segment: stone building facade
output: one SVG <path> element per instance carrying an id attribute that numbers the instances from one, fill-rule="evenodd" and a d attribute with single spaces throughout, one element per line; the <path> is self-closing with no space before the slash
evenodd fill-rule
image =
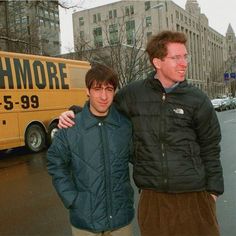
<path id="1" fill-rule="evenodd" d="M 234 31 L 230 23 L 229 25 L 226 34 L 226 49 L 227 53 L 225 65 L 225 72 L 224 77 L 226 85 L 227 85 L 228 93 L 235 97 L 236 97 L 236 39 Z"/>
<path id="2" fill-rule="evenodd" d="M 174 30 L 184 32 L 188 38 L 188 50 L 191 55 L 191 62 L 188 70 L 187 77 L 188 81 L 203 90 L 212 98 L 221 95 L 226 94 L 229 90 L 224 80 L 225 64 L 228 58 L 229 42 L 231 41 L 209 26 L 208 19 L 206 15 L 202 13 L 197 0 L 186 0 L 185 10 L 172 1 L 121 1 L 116 2 L 98 7 L 73 13 L 73 21 L 74 43 L 75 51 L 83 50 L 81 48 L 102 48 L 108 45 L 114 45 L 121 40 L 123 45 L 125 45 L 145 48 L 149 36 L 157 33 L 162 30 Z M 234 46 L 232 46 L 232 51 L 236 51 Z"/>
<path id="3" fill-rule="evenodd" d="M 0 1 L 0 50 L 28 53 L 46 55 L 56 55 L 60 53 L 60 39 L 59 16 L 59 11 L 57 1 L 29 1 L 25 0 L 21 1 L 5 0 L 7 1 Z"/>

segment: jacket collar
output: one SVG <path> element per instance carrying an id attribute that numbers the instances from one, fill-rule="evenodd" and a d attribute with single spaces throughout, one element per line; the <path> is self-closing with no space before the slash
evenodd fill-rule
<path id="1" fill-rule="evenodd" d="M 153 89 L 157 89 L 163 91 L 161 92 L 165 93 L 165 89 L 164 88 L 159 80 L 155 78 L 156 72 L 154 71 L 150 73 L 147 79 L 147 86 L 148 86 Z M 187 83 L 186 78 L 185 80 L 179 83 L 174 90 L 177 88 L 184 87 L 188 84 Z"/>
<path id="2" fill-rule="evenodd" d="M 101 120 L 92 114 L 89 109 L 89 102 L 86 102 L 81 112 L 81 115 L 80 113 L 77 115 L 75 120 L 77 121 L 78 126 L 79 128 L 81 121 L 84 128 L 84 129 L 88 129 L 94 126 L 99 125 L 97 124 L 101 122 Z M 120 115 L 113 105 L 111 105 L 110 109 L 109 107 L 109 112 L 102 122 L 105 123 L 107 123 L 116 126 L 121 126 Z M 79 117 L 81 117 L 80 121 L 78 121 Z"/>

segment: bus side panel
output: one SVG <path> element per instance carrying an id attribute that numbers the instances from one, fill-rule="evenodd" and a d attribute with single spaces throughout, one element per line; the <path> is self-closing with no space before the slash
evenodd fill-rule
<path id="1" fill-rule="evenodd" d="M 68 109 L 72 104 L 83 106 L 87 98 L 85 89 L 74 89 L 76 90 L 65 91 L 61 91 L 53 92 L 50 96 L 50 92 L 41 92 L 44 94 L 37 94 L 39 98 L 40 103 L 39 107 L 36 112 L 33 110 L 26 111 L 24 112 L 20 112 L 19 117 L 20 137 L 21 141 L 24 141 L 24 136 L 26 129 L 31 123 L 36 122 L 42 123 L 47 133 L 49 126 L 53 121 L 58 119 L 60 114 Z"/>
<path id="2" fill-rule="evenodd" d="M 0 113 L 0 150 L 24 145 L 24 142 L 20 142 L 19 134 L 19 130 L 17 114 L 15 113 Z"/>
<path id="3" fill-rule="evenodd" d="M 60 90 L 54 91 L 56 90 L 51 91 L 47 90 L 45 91 L 39 92 L 35 95 L 38 97 L 39 106 L 36 110 L 45 110 L 58 109 L 62 109 L 66 110 L 72 105 L 76 105 L 83 106 L 85 102 L 88 98 L 87 99 L 86 89 L 71 89 L 69 90 Z"/>
<path id="4" fill-rule="evenodd" d="M 7 90 L 4 96 L 8 96 L 7 105 L 3 102 L 2 106 L 3 110 L 5 105 L 13 108 L 2 112 L 0 110 L 0 150 L 21 146 L 25 146 L 25 133 L 28 126 L 33 123 L 41 123 L 47 132 L 51 122 L 58 119 L 60 114 L 69 108 L 72 104 L 83 106 L 87 99 L 86 90 L 84 89 L 71 89 L 69 90 L 34 90 L 32 91 L 28 90 L 18 91 L 14 90 L 14 91 Z M 15 112 L 11 111 L 14 110 Z"/>
<path id="5" fill-rule="evenodd" d="M 28 126 L 34 123 L 41 124 L 47 133 L 50 123 L 58 119 L 60 114 L 74 104 L 82 106 L 87 99 L 85 85 L 85 74 L 90 68 L 90 64 L 84 61 L 70 60 L 65 59 L 23 54 L 4 52 L 0 52 L 0 129 L 0 150 L 25 145 L 25 132 Z"/>

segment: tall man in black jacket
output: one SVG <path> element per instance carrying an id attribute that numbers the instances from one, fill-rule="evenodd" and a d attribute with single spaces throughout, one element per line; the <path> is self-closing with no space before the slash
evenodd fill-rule
<path id="1" fill-rule="evenodd" d="M 223 174 L 220 159 L 220 147 L 221 133 L 219 123 L 213 107 L 208 97 L 197 88 L 187 83 L 185 76 L 190 58 L 186 47 L 187 37 L 181 32 L 164 31 L 151 38 L 146 48 L 150 61 L 156 71 L 145 80 L 138 81 L 130 84 L 122 89 L 116 94 L 115 101 L 117 108 L 130 118 L 133 125 L 134 157 L 134 179 L 137 186 L 141 191 L 138 213 L 138 220 L 142 236 L 219 236 L 219 229 L 216 217 L 216 201 L 218 196 L 223 193 Z M 74 123 L 67 119 L 74 116 L 71 112 L 65 112 L 61 117 L 59 125 L 61 128 Z"/>

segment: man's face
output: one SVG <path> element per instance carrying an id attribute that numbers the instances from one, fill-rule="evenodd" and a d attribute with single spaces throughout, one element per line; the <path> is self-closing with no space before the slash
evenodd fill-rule
<path id="1" fill-rule="evenodd" d="M 180 43 L 169 43 L 167 46 L 167 55 L 162 60 L 160 59 L 154 58 L 153 62 L 157 70 L 159 80 L 161 81 L 162 85 L 166 88 L 172 87 L 175 83 L 179 82 L 184 81 L 187 68 L 189 60 L 190 59 L 185 45 Z"/>
<path id="2" fill-rule="evenodd" d="M 90 99 L 90 110 L 93 115 L 98 116 L 105 116 L 108 114 L 109 108 L 113 101 L 114 95 L 115 93 L 113 85 L 109 84 L 105 84 L 103 83 L 99 84 L 95 81 L 94 81 L 90 89 L 91 90 L 87 89 L 87 93 Z"/>

